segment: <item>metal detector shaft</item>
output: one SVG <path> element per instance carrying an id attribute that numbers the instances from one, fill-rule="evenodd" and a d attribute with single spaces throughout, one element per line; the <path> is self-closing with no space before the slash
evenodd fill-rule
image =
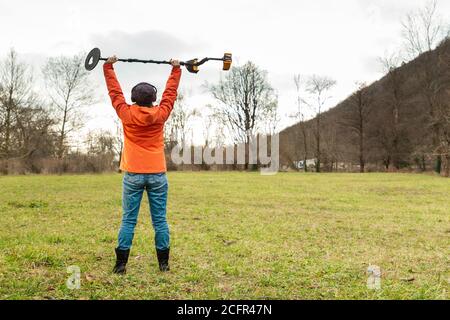
<path id="1" fill-rule="evenodd" d="M 143 63 L 162 64 L 170 64 L 170 62 L 168 61 L 149 60 L 134 59 L 118 59 L 117 61 L 123 62 L 127 62 L 132 63 L 134 62 Z M 107 58 L 101 58 L 98 60 L 107 61 Z"/>
<path id="2" fill-rule="evenodd" d="M 133 63 L 136 62 L 141 63 L 162 64 L 166 64 L 171 65 L 170 61 L 160 60 L 148 60 L 134 59 L 128 58 L 130 59 L 124 59 L 120 58 L 116 61 Z M 180 61 L 180 65 L 184 66 L 187 65 L 198 66 L 203 64 L 208 61 L 212 60 L 217 61 L 223 61 L 223 58 L 205 58 L 197 62 L 191 61 L 183 62 L 185 61 Z M 107 61 L 107 58 L 99 58 L 99 60 L 106 61 Z"/>

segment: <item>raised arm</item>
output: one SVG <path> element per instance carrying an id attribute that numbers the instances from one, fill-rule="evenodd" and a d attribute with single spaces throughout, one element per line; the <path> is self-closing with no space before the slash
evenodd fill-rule
<path id="1" fill-rule="evenodd" d="M 112 56 L 103 66 L 104 74 L 109 96 L 110 96 L 112 104 L 117 114 L 122 121 L 127 122 L 131 119 L 130 114 L 128 106 L 126 102 L 120 85 L 118 81 L 114 70 L 113 65 L 118 59 Z"/>
<path id="2" fill-rule="evenodd" d="M 158 115 L 158 121 L 165 122 L 168 118 L 172 110 L 177 97 L 177 91 L 179 84 L 181 76 L 181 69 L 177 60 L 173 60 L 173 66 L 172 71 L 167 81 L 165 89 L 159 106 Z"/>

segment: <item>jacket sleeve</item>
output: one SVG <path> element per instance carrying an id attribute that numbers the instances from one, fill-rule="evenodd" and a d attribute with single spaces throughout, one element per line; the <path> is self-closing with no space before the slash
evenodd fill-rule
<path id="1" fill-rule="evenodd" d="M 157 121 L 161 122 L 165 122 L 168 118 L 172 110 L 177 97 L 177 91 L 179 84 L 181 76 L 181 67 L 173 67 L 170 75 L 168 80 L 160 103 L 158 112 Z"/>
<path id="2" fill-rule="evenodd" d="M 112 104 L 119 118 L 125 123 L 131 122 L 131 116 L 129 108 L 126 102 L 120 85 L 117 79 L 116 75 L 114 71 L 113 64 L 105 63 L 103 66 L 104 74 L 109 96 L 110 96 Z"/>

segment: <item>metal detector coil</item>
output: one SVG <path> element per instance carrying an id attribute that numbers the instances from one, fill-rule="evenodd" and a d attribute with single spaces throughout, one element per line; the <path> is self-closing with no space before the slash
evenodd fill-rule
<path id="1" fill-rule="evenodd" d="M 87 56 L 85 62 L 85 69 L 89 71 L 93 70 L 97 65 L 101 57 L 101 53 L 99 48 L 95 48 L 91 50 Z"/>

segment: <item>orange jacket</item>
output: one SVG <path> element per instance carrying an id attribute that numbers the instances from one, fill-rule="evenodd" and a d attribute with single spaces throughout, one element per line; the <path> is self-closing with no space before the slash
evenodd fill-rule
<path id="1" fill-rule="evenodd" d="M 166 172 L 166 164 L 164 150 L 164 123 L 168 118 L 173 108 L 177 95 L 177 91 L 181 75 L 181 68 L 174 67 L 168 80 L 159 106 L 149 107 L 141 107 L 135 104 L 129 106 L 126 102 L 121 88 L 114 71 L 113 65 L 105 63 L 103 66 L 105 79 L 110 97 L 114 108 L 123 125 L 124 137 L 124 148 L 122 154 L 120 169 L 124 171 L 135 173 L 161 173 Z"/>

